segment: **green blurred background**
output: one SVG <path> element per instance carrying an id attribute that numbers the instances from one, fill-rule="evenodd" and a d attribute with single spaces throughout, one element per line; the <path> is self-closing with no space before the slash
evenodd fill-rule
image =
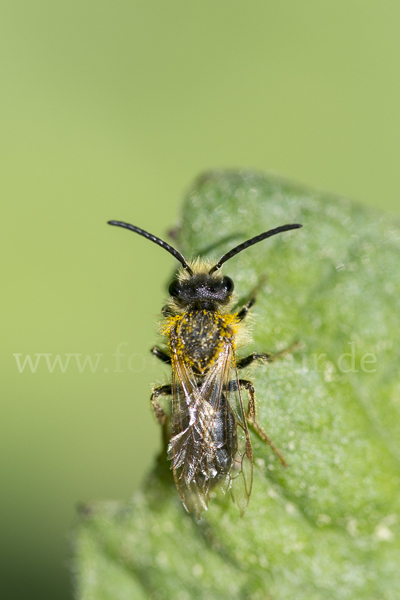
<path id="1" fill-rule="evenodd" d="M 159 433 L 148 406 L 150 382 L 162 382 L 168 372 L 147 354 L 155 338 L 157 316 L 174 263 L 168 254 L 140 238 L 105 225 L 108 219 L 128 220 L 162 236 L 177 222 L 182 195 L 198 172 L 214 167 L 247 167 L 268 170 L 399 213 L 400 181 L 400 3 L 360 0 L 281 2 L 267 0 L 137 1 L 16 1 L 0 4 L 1 220 L 3 304 L 2 314 L 1 467 L 1 598 L 13 600 L 64 600 L 71 596 L 68 572 L 68 534 L 78 500 L 129 498 L 149 468 L 159 447 Z M 28 366 L 19 374 L 14 353 L 33 356 L 37 353 L 58 354 L 101 354 L 97 370 L 79 373 L 74 356 L 64 374 L 57 365 L 50 374 L 43 356 L 34 374 Z M 118 373 L 113 355 L 120 343 L 122 356 Z"/>

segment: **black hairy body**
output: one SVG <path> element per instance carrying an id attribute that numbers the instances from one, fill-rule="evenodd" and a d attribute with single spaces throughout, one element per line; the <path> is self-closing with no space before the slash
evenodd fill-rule
<path id="1" fill-rule="evenodd" d="M 278 354 L 254 353 L 237 360 L 236 347 L 246 338 L 244 320 L 255 301 L 255 291 L 247 303 L 233 311 L 232 296 L 234 285 L 231 279 L 220 274 L 222 264 L 250 246 L 278 233 L 301 227 L 297 224 L 279 227 L 254 237 L 228 252 L 213 266 L 200 259 L 189 264 L 178 251 L 162 240 L 135 226 L 112 220 L 110 224 L 127 228 L 163 247 L 182 263 L 182 268 L 169 287 L 170 298 L 163 310 L 164 320 L 160 331 L 167 341 L 165 348 L 153 347 L 152 352 L 158 358 L 172 367 L 172 383 L 154 389 L 151 398 L 153 409 L 163 431 L 163 438 L 172 467 L 177 488 L 185 508 L 199 517 L 208 507 L 210 492 L 215 488 L 230 492 L 241 513 L 245 510 L 251 493 L 253 461 L 248 425 L 273 449 L 284 466 L 285 461 L 266 433 L 256 421 L 255 389 L 249 380 L 239 379 L 238 371 L 256 361 L 273 362 L 291 349 Z M 171 417 L 163 410 L 160 400 L 162 396 L 171 396 Z M 243 403 L 242 390 L 248 395 L 248 403 Z"/>

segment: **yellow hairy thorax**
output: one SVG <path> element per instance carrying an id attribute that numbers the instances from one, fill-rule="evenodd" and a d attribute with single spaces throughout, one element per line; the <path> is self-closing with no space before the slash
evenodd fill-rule
<path id="1" fill-rule="evenodd" d="M 173 316 L 167 318 L 160 332 L 169 338 L 169 343 L 172 359 L 180 360 L 188 366 L 195 367 L 200 371 L 205 371 L 213 364 L 218 357 L 224 345 L 229 344 L 235 351 L 237 334 L 239 329 L 239 322 L 236 314 L 223 314 L 217 311 L 202 310 L 190 310 L 181 314 Z"/>

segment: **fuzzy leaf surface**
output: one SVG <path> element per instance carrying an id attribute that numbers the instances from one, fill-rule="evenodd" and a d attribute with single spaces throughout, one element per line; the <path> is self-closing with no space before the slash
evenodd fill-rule
<path id="1" fill-rule="evenodd" d="M 161 458 L 142 489 L 127 503 L 95 503 L 81 511 L 74 540 L 76 596 L 79 600 L 189 600 L 193 599 L 282 600 L 398 600 L 400 587 L 400 469 L 400 387 L 398 374 L 400 361 L 400 228 L 393 218 L 345 199 L 317 192 L 269 175 L 249 172 L 220 171 L 208 173 L 197 181 L 186 198 L 178 237 L 180 250 L 187 259 L 205 255 L 216 262 L 227 250 L 262 232 L 287 223 L 302 223 L 304 228 L 268 239 L 236 256 L 223 266 L 223 273 L 233 278 L 238 298 L 245 298 L 265 275 L 267 280 L 259 293 L 251 321 L 253 341 L 246 349 L 237 349 L 240 357 L 252 351 L 276 352 L 299 340 L 302 346 L 292 355 L 271 365 L 253 367 L 244 375 L 253 381 L 258 399 L 258 419 L 291 465 L 284 471 L 270 449 L 251 433 L 255 462 L 253 493 L 243 519 L 228 496 L 216 496 L 199 524 L 183 511 L 167 462 Z"/>

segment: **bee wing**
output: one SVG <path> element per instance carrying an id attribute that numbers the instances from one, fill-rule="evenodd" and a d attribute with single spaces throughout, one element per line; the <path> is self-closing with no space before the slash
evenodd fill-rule
<path id="1" fill-rule="evenodd" d="M 172 405 L 172 433 L 169 451 L 176 485 L 184 505 L 189 512 L 194 512 L 199 516 L 202 511 L 207 509 L 210 491 L 216 484 L 224 491 L 231 487 L 232 498 L 243 515 L 251 493 L 253 463 L 251 446 L 236 367 L 233 367 L 234 351 L 231 343 L 224 343 L 214 363 L 200 384 L 178 353 L 173 348 Z M 231 443 L 235 441 L 234 447 L 230 446 L 227 454 L 228 429 Z M 231 463 L 228 468 L 222 463 L 228 459 Z"/>
<path id="2" fill-rule="evenodd" d="M 207 508 L 210 490 L 215 483 L 219 465 L 218 444 L 215 440 L 215 430 L 221 417 L 218 411 L 222 394 L 228 380 L 231 361 L 231 347 L 226 345 L 221 350 L 215 362 L 200 383 L 196 379 L 177 351 L 172 348 L 172 398 L 171 439 L 169 450 L 176 485 L 184 505 L 189 512 L 193 511 L 198 515 Z"/>
<path id="3" fill-rule="evenodd" d="M 253 458 L 251 445 L 245 412 L 239 382 L 236 364 L 234 363 L 231 372 L 232 376 L 227 384 L 228 392 L 228 401 L 236 419 L 237 427 L 237 451 L 235 456 L 230 474 L 232 499 L 238 507 L 242 517 L 245 511 L 251 494 L 253 477 Z"/>

